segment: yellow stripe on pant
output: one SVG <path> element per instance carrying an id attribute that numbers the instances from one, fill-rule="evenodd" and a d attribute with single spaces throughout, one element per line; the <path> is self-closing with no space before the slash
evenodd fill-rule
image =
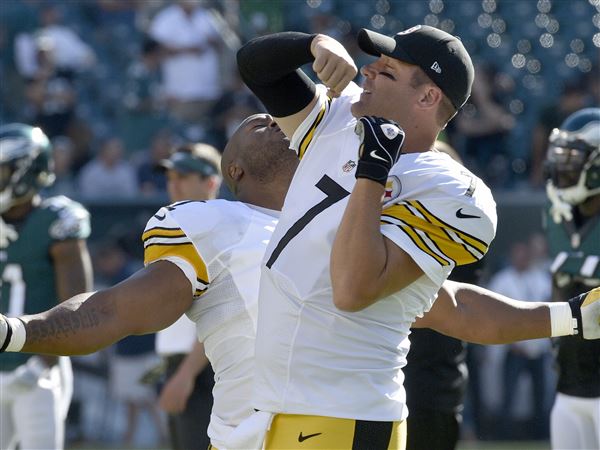
<path id="1" fill-rule="evenodd" d="M 406 422 L 384 422 L 366 421 L 318 416 L 277 414 L 274 418 L 266 437 L 264 446 L 265 450 L 301 449 L 324 450 L 336 449 L 359 450 L 405 450 L 406 444 Z"/>

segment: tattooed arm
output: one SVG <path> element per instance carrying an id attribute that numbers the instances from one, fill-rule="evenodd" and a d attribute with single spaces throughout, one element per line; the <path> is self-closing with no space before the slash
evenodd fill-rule
<path id="1" fill-rule="evenodd" d="M 113 287 L 94 293 L 79 294 L 42 313 L 21 317 L 26 329 L 26 340 L 21 352 L 60 355 L 74 355 L 91 353 L 107 346 L 129 335 L 151 333 L 167 327 L 174 322 L 191 306 L 192 298 L 190 283 L 178 267 L 167 261 L 158 261 L 139 271 L 131 277 Z"/>

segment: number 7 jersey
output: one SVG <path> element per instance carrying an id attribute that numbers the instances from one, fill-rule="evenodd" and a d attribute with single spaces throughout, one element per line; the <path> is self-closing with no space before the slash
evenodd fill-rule
<path id="1" fill-rule="evenodd" d="M 323 86 L 319 86 L 319 102 L 292 138 L 292 144 L 301 159 L 288 192 L 278 225 L 267 248 L 261 278 L 256 355 L 257 363 L 256 408 L 265 411 L 387 421 L 401 420 L 407 416 L 401 368 L 405 365 L 409 344 L 407 337 L 413 320 L 430 309 L 441 285 L 454 267 L 479 260 L 486 252 L 496 230 L 495 204 L 490 191 L 481 180 L 445 154 L 429 151 L 402 155 L 390 173 L 382 202 L 381 233 L 411 255 L 425 274 L 409 286 L 357 313 L 341 312 L 333 305 L 329 266 L 332 244 L 355 181 L 359 142 L 354 130 L 356 119 L 351 115 L 350 106 L 362 91 L 352 83 L 341 97 L 332 100 L 326 97 Z"/>

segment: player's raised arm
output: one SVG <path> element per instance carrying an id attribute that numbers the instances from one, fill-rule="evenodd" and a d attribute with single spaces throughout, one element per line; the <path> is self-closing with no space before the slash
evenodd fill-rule
<path id="1" fill-rule="evenodd" d="M 600 339 L 600 287 L 573 298 L 566 302 L 532 302 L 515 300 L 471 284 L 446 281 L 439 292 L 438 298 L 429 312 L 423 317 L 416 320 L 413 327 L 418 328 L 428 327 L 447 335 L 469 342 L 483 344 L 502 344 L 523 340 L 576 334 L 585 339 Z"/>
<path id="2" fill-rule="evenodd" d="M 24 352 L 57 355 L 74 355 L 91 353 L 107 346 L 128 335 L 151 333 L 166 327 L 177 320 L 190 306 L 193 298 L 190 283 L 182 271 L 173 263 L 166 261 L 158 261 L 139 271 L 129 278 L 113 287 L 94 293 L 79 294 L 42 313 L 14 318 L 0 317 L 0 350 L 5 351 L 20 351 Z"/>
<path id="3" fill-rule="evenodd" d="M 245 83 L 263 103 L 270 114 L 274 116 L 278 124 L 290 139 L 298 127 L 306 118 L 316 103 L 317 99 L 315 85 L 309 77 L 300 70 L 301 65 L 313 62 L 313 68 L 319 78 L 329 90 L 329 96 L 338 96 L 357 74 L 357 69 L 352 59 L 342 45 L 333 38 L 323 35 L 313 35 L 297 32 L 281 32 L 253 39 L 246 44 L 238 51 L 237 60 L 240 73 Z"/>

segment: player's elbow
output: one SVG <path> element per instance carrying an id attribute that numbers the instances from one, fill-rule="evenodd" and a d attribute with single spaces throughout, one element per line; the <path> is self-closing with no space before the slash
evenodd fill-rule
<path id="1" fill-rule="evenodd" d="M 349 286 L 339 287 L 333 287 L 333 302 L 337 309 L 346 312 L 355 312 L 363 310 L 377 300 L 375 293 L 367 289 L 360 289 Z"/>

